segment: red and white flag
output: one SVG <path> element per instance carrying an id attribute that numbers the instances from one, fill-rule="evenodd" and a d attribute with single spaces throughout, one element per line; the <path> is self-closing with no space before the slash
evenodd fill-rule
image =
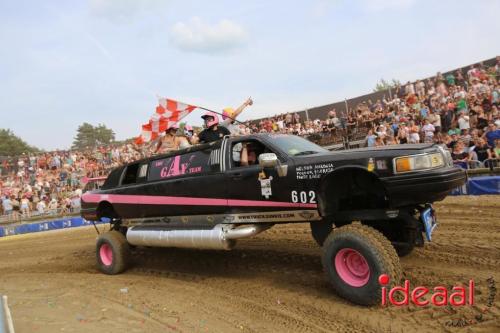
<path id="1" fill-rule="evenodd" d="M 169 99 L 161 98 L 159 100 L 159 104 L 156 108 L 156 112 L 151 117 L 147 124 L 142 125 L 142 132 L 140 136 L 136 138 L 136 143 L 141 144 L 152 141 L 158 138 L 161 133 L 177 123 L 182 119 L 198 107 Z"/>

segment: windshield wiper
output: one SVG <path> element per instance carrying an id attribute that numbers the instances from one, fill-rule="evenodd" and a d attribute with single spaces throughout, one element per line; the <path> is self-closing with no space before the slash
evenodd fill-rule
<path id="1" fill-rule="evenodd" d="M 307 155 L 319 153 L 316 151 L 308 150 L 310 151 L 303 151 L 298 153 L 292 156 L 298 156 Z"/>

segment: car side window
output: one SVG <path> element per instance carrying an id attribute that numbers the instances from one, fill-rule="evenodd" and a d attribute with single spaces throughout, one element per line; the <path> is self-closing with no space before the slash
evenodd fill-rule
<path id="1" fill-rule="evenodd" d="M 138 163 L 134 163 L 136 164 L 131 164 L 127 166 L 121 182 L 122 185 L 133 184 L 137 182 L 137 176 L 139 165 Z"/>
<path id="2" fill-rule="evenodd" d="M 137 178 L 137 182 L 144 182 L 146 179 L 148 168 L 148 163 L 142 163 L 139 168 Z"/>
<path id="3" fill-rule="evenodd" d="M 105 181 L 102 187 L 102 189 L 107 189 L 112 188 L 118 185 L 120 180 L 120 178 L 123 172 L 123 167 L 119 167 L 119 168 L 114 169 L 109 175 Z"/>
<path id="4" fill-rule="evenodd" d="M 244 141 L 240 141 L 232 144 L 231 150 L 232 168 L 246 167 L 259 164 L 258 160 L 259 154 L 273 152 L 260 142 L 255 140 L 248 140 Z"/>
<path id="5" fill-rule="evenodd" d="M 205 149 L 198 151 L 190 152 L 180 155 L 172 156 L 151 161 L 149 165 L 149 174 L 147 180 L 152 181 L 170 178 L 179 176 L 192 175 L 206 173 L 211 171 L 210 162 L 209 164 L 211 149 Z"/>

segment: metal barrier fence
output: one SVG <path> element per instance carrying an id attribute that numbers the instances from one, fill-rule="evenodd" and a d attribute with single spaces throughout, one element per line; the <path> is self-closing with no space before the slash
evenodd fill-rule
<path id="1" fill-rule="evenodd" d="M 350 143 L 355 142 L 354 146 L 359 146 L 359 141 L 365 141 L 366 136 L 369 130 L 369 127 L 364 127 L 360 126 L 360 127 L 351 128 L 347 129 L 333 129 L 332 131 L 320 133 L 316 133 L 304 136 L 304 138 L 323 147 L 327 146 L 340 145 L 345 148 L 352 148 L 353 144 Z"/>
<path id="2" fill-rule="evenodd" d="M 466 162 L 455 161 L 454 164 L 459 167 L 465 169 L 469 170 L 474 169 L 488 169 L 492 170 L 496 168 L 500 167 L 500 158 L 494 158 L 490 159 L 487 159 L 482 162 L 480 161 L 475 160 L 471 160 Z"/>

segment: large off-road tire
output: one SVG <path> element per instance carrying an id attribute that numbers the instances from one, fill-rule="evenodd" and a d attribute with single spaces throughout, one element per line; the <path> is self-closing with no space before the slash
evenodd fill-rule
<path id="1" fill-rule="evenodd" d="M 130 251 L 129 245 L 124 235 L 118 231 L 113 230 L 99 235 L 96 245 L 96 252 L 97 266 L 100 271 L 106 274 L 113 275 L 123 272 L 128 266 Z"/>
<path id="2" fill-rule="evenodd" d="M 313 238 L 319 246 L 323 246 L 324 243 L 327 238 L 333 229 L 333 224 L 329 222 L 325 221 L 318 221 L 314 222 L 310 222 L 311 233 Z"/>
<path id="3" fill-rule="evenodd" d="M 333 230 L 324 242 L 322 262 L 324 269 L 331 284 L 338 295 L 354 303 L 362 305 L 370 305 L 381 304 L 382 288 L 379 282 L 379 275 L 386 274 L 390 277 L 390 282 L 384 286 L 388 289 L 399 284 L 402 274 L 398 255 L 388 239 L 376 230 L 368 226 L 356 223 L 340 227 Z"/>

